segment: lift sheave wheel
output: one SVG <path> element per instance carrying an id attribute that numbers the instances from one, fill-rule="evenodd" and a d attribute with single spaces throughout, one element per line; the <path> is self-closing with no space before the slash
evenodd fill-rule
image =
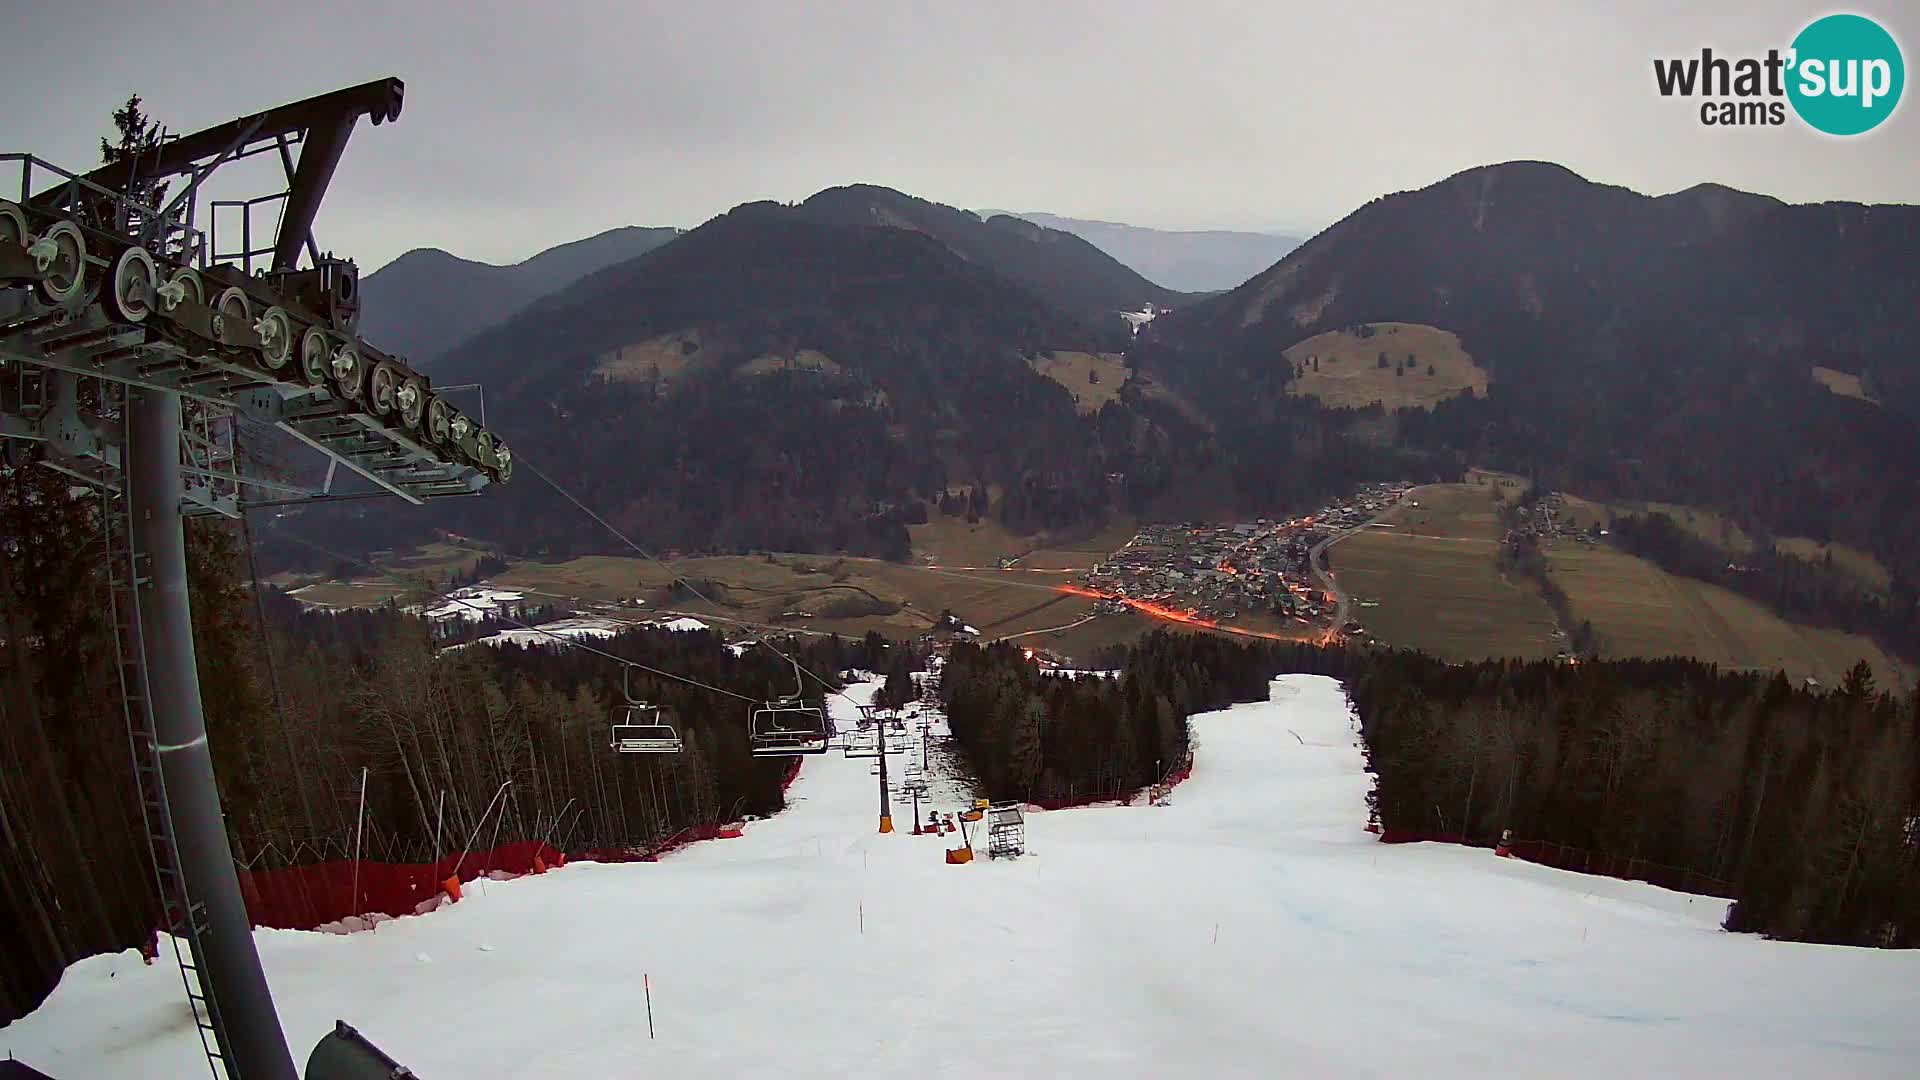
<path id="1" fill-rule="evenodd" d="M 47 299 L 56 304 L 66 304 L 78 298 L 85 288 L 85 241 L 78 227 L 69 221 L 59 221 L 53 225 L 28 248 L 43 276 L 40 287 Z"/>
<path id="2" fill-rule="evenodd" d="M 417 375 L 408 375 L 395 392 L 395 400 L 401 423 L 408 429 L 416 433 L 421 432 L 428 408 L 429 396 L 425 379 Z"/>
<path id="3" fill-rule="evenodd" d="M 449 427 L 449 444 L 471 463 L 477 463 L 477 445 L 475 436 L 478 428 L 474 422 L 463 414 L 454 411 Z"/>
<path id="4" fill-rule="evenodd" d="M 370 410 L 374 415 L 383 419 L 392 417 L 398 407 L 397 396 L 404 376 L 403 369 L 391 361 L 382 361 L 374 366 L 368 382 L 367 401 Z"/>
<path id="5" fill-rule="evenodd" d="M 31 242 L 24 213 L 13 203 L 0 201 L 0 243 L 15 247 L 26 248 Z"/>
<path id="6" fill-rule="evenodd" d="M 184 268 L 175 272 L 159 291 L 160 306 L 162 311 L 171 312 L 182 303 L 190 303 L 202 307 L 205 303 L 205 287 L 200 275 L 192 269 Z"/>
<path id="7" fill-rule="evenodd" d="M 425 410 L 425 435 L 432 444 L 443 447 L 451 445 L 452 436 L 451 427 L 454 411 L 443 399 L 436 396 L 430 399 Z"/>
<path id="8" fill-rule="evenodd" d="M 261 364 L 270 371 L 278 371 L 285 368 L 292 358 L 295 345 L 294 323 L 284 310 L 276 306 L 268 308 L 254 324 L 254 329 L 261 339 Z"/>
<path id="9" fill-rule="evenodd" d="M 352 401 L 360 401 L 365 393 L 367 380 L 366 364 L 358 349 L 349 341 L 335 352 L 331 361 L 330 372 L 336 389 L 343 398 Z"/>
<path id="10" fill-rule="evenodd" d="M 214 325 L 216 335 L 223 344 L 234 344 L 230 339 L 234 329 L 253 325 L 251 302 L 245 292 L 237 287 L 229 287 L 219 294 L 214 303 L 216 318 Z"/>
<path id="11" fill-rule="evenodd" d="M 320 386 L 325 384 L 330 374 L 331 360 L 331 345 L 326 331 L 317 326 L 307 328 L 300 341 L 299 356 L 301 377 L 310 386 Z"/>
<path id="12" fill-rule="evenodd" d="M 136 246 L 125 249 L 114 262 L 108 299 L 111 314 L 118 320 L 136 324 L 144 321 L 151 312 L 155 286 L 159 272 L 154 260 L 143 248 Z"/>

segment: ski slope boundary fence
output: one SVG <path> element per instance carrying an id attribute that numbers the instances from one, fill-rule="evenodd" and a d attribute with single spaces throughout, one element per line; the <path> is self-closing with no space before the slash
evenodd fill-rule
<path id="1" fill-rule="evenodd" d="M 1537 864 L 1580 873 L 1643 882 L 1675 891 L 1724 899 L 1734 899 L 1734 885 L 1730 882 L 1687 869 L 1635 858 L 1616 856 L 1543 840 L 1519 840 L 1512 843 L 1509 849 L 1512 857 Z M 1385 843 L 1437 842 L 1479 847 L 1486 845 L 1468 842 L 1460 833 L 1428 833 L 1388 828 L 1381 833 L 1380 840 Z"/>
<path id="2" fill-rule="evenodd" d="M 240 869 L 238 877 L 252 924 L 283 929 L 310 930 L 354 916 L 384 915 L 396 917 L 424 912 L 441 900 L 443 883 L 458 873 L 462 883 L 484 877 L 517 876 L 563 866 L 570 860 L 605 862 L 652 861 L 695 842 L 741 836 L 739 822 L 708 822 L 688 827 L 644 846 L 586 848 L 567 854 L 543 842 L 522 840 L 483 851 L 456 852 L 431 863 L 390 863 L 343 859 L 272 869 Z M 797 777 L 800 763 L 797 758 L 782 779 L 783 794 Z"/>

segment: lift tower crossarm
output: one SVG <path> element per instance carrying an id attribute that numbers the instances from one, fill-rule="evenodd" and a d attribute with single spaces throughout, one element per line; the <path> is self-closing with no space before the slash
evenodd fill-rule
<path id="1" fill-rule="evenodd" d="M 397 77 L 387 77 L 243 117 L 165 142 L 152 155 L 143 155 L 138 166 L 139 177 L 150 180 L 192 173 L 205 161 L 243 157 L 260 144 L 274 144 L 288 135 L 301 135 L 302 151 L 290 181 L 288 198 L 274 250 L 274 270 L 291 270 L 307 240 L 321 201 L 354 124 L 364 115 L 377 125 L 398 118 L 403 105 L 404 83 Z M 124 193 L 128 187 L 129 169 L 118 163 L 99 167 L 81 178 L 84 182 Z M 33 197 L 36 205 L 55 202 L 65 183 Z"/>

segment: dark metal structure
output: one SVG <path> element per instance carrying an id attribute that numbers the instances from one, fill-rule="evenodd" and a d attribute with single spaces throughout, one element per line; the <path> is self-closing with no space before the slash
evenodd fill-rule
<path id="1" fill-rule="evenodd" d="M 122 694 L 162 906 L 212 1073 L 249 1080 L 292 1080 L 295 1072 L 254 946 L 222 817 L 197 682 L 184 553 L 183 516 L 327 499 L 340 467 L 409 502 L 477 492 L 512 475 L 511 451 L 435 393 L 427 378 L 358 336 L 358 272 L 353 263 L 321 253 L 310 231 L 323 196 L 357 120 L 394 121 L 403 103 L 401 80 L 385 79 L 258 113 L 164 142 L 155 152 L 80 174 L 23 154 L 0 154 L 0 445 L 10 466 L 51 468 L 100 491 Z M 277 428 L 327 457 L 327 482 L 317 491 L 247 473 L 235 448 L 239 424 Z M 205 182 L 223 165 L 266 152 L 279 156 L 285 189 L 239 202 L 212 202 Z M 212 229 L 223 212 L 239 214 L 239 244 L 222 251 Z M 278 207 L 280 219 L 265 245 L 254 247 L 253 211 Z"/>
<path id="2" fill-rule="evenodd" d="M 382 1052 L 351 1026 L 337 1021 L 335 1030 L 320 1041 L 310 1055 L 304 1073 L 304 1080 L 417 1080 L 416 1074 Z"/>
<path id="3" fill-rule="evenodd" d="M 988 826 L 989 857 L 994 859 L 1005 858 L 1016 858 L 1024 852 L 1024 813 L 1019 803 L 1005 803 L 993 806 L 987 814 Z"/>

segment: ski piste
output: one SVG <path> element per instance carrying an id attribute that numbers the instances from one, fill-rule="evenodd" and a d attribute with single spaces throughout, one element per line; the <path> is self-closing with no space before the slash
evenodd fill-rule
<path id="1" fill-rule="evenodd" d="M 1195 716 L 1196 766 L 1165 807 L 1107 806 L 1027 814 L 1027 855 L 978 861 L 955 867 L 943 858 L 960 836 L 915 836 L 897 799 L 895 833 L 876 832 L 872 762 L 833 753 L 805 760 L 785 810 L 731 839 L 696 843 L 656 863 L 574 864 L 538 877 L 470 883 L 463 902 L 348 936 L 262 929 L 255 934 L 290 1043 L 311 1046 L 344 1010 L 371 1040 L 423 1077 L 735 1076 L 1249 1076 L 1910 1076 L 1920 1043 L 1912 1017 L 1916 967 L 1907 953 L 1774 942 L 1718 929 L 1726 902 L 1494 857 L 1490 851 L 1435 844 L 1382 845 L 1362 829 L 1368 785 L 1353 719 L 1338 683 L 1318 676 L 1281 676 L 1268 701 Z M 0 1056 L 11 1053 L 60 1078 L 190 1075 L 201 1052 L 172 968 L 128 952 L 78 962 L 41 1009 L 0 1032 Z M 976 794 L 940 748 L 945 720 L 934 713 L 927 807 L 957 815 Z M 836 726 L 849 731 L 880 684 L 869 680 L 829 700 Z M 657 1037 L 648 1039 L 646 988 Z"/>

